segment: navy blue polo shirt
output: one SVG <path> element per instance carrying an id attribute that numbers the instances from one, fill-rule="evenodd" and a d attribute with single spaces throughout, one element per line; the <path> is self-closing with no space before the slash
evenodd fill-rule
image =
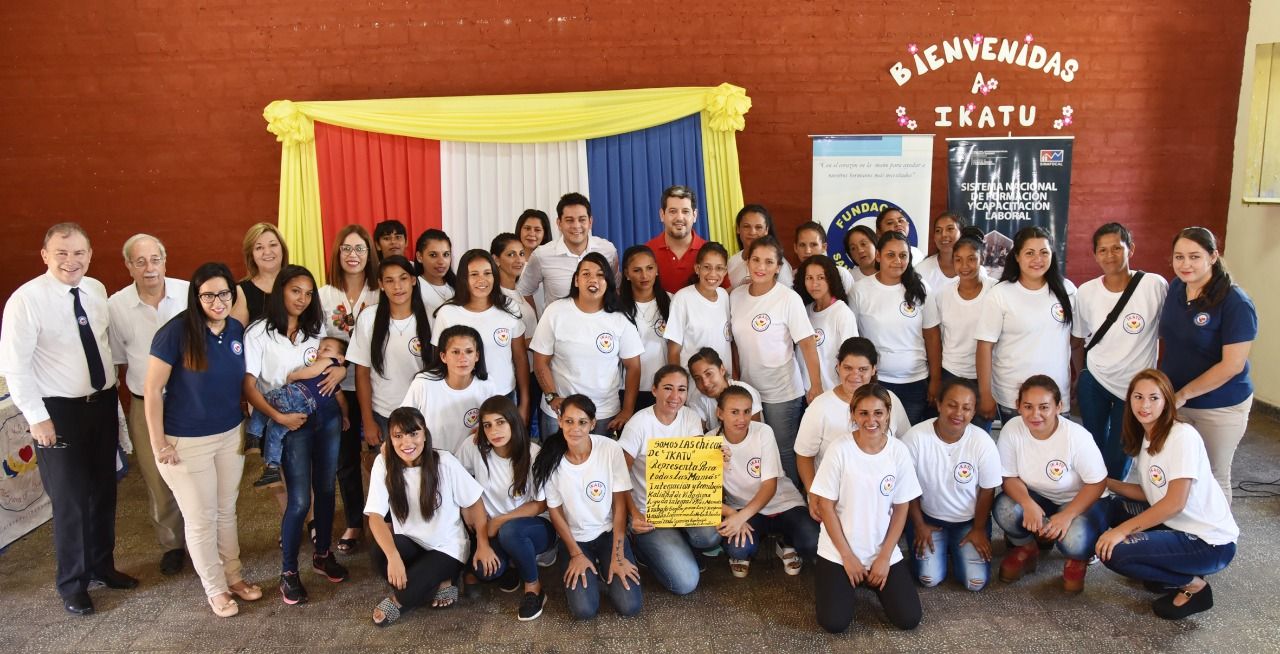
<path id="1" fill-rule="evenodd" d="M 1187 303 L 1185 283 L 1176 277 L 1170 284 L 1160 323 L 1160 335 L 1164 346 L 1159 368 L 1169 376 L 1175 390 L 1180 389 L 1222 360 L 1223 346 L 1255 340 L 1258 332 L 1257 312 L 1250 298 L 1237 286 L 1232 286 L 1225 299 L 1214 308 L 1201 309 Z M 1218 388 L 1188 401 L 1185 406 L 1189 408 L 1208 409 L 1229 407 L 1241 403 L 1254 393 L 1247 360 L 1244 369 Z"/>
<path id="2" fill-rule="evenodd" d="M 164 410 L 164 428 L 167 435 L 178 437 L 196 437 L 222 434 L 237 426 L 243 419 L 240 403 L 246 368 L 244 352 L 244 327 L 237 320 L 228 318 L 222 334 L 217 336 L 205 328 L 207 365 L 205 371 L 193 372 L 183 365 L 184 311 L 158 329 L 152 344 L 151 354 L 171 365 L 172 370 L 165 389 Z"/>

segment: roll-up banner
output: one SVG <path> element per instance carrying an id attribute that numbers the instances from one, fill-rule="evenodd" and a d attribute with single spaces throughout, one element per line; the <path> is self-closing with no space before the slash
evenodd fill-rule
<path id="1" fill-rule="evenodd" d="M 1013 137 L 1009 138 L 948 138 L 948 208 L 985 232 L 984 265 L 991 276 L 999 277 L 1017 231 L 1030 226 L 1042 227 L 1052 235 L 1058 264 L 1065 274 L 1069 198 L 1073 137 Z"/>
<path id="2" fill-rule="evenodd" d="M 874 232 L 876 216 L 885 208 L 897 208 L 906 216 L 911 226 L 908 241 L 922 251 L 926 251 L 929 228 L 930 186 L 932 162 L 933 135 L 811 135 L 813 143 L 813 219 L 826 229 L 828 254 L 840 265 L 850 268 L 858 267 L 849 258 L 844 246 L 846 234 L 856 225 L 868 225 Z"/>

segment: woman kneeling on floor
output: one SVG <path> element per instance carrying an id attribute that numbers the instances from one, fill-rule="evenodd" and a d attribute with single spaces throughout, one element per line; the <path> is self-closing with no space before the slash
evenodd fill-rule
<path id="1" fill-rule="evenodd" d="M 1137 374 L 1129 385 L 1122 431 L 1124 452 L 1135 459 L 1139 483 L 1125 483 L 1109 478 L 1107 488 L 1118 495 L 1111 500 L 1113 527 L 1099 537 L 1096 547 L 1097 555 L 1112 571 L 1144 582 L 1145 587 L 1164 594 L 1152 603 L 1154 614 L 1165 619 L 1180 619 L 1213 607 L 1212 591 L 1205 577 L 1224 569 L 1234 557 L 1239 530 L 1221 486 L 1214 479 L 1203 439 L 1191 425 L 1177 420 L 1173 387 L 1166 374 L 1150 368 Z"/>
<path id="2" fill-rule="evenodd" d="M 365 508 L 371 534 L 378 546 L 369 550 L 374 570 L 396 589 L 373 610 L 374 625 L 385 626 L 397 620 L 403 612 L 430 603 L 440 582 L 456 577 L 465 564 L 469 547 L 468 534 L 462 518 L 476 531 L 477 546 L 473 564 L 477 569 L 496 570 L 499 561 L 489 543 L 486 514 L 481 498 L 483 489 L 451 454 L 433 449 L 431 435 L 419 410 L 402 406 L 392 412 L 388 420 L 389 438 L 372 466 L 370 488 Z"/>

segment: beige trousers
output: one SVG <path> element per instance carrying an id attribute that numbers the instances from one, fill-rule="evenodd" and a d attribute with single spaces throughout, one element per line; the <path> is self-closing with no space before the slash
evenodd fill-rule
<path id="1" fill-rule="evenodd" d="M 1212 409 L 1194 409 L 1184 407 L 1178 411 L 1178 416 L 1193 426 L 1201 435 L 1205 444 L 1213 476 L 1221 486 L 1229 502 L 1232 500 L 1231 469 L 1235 452 L 1246 431 L 1253 395 L 1235 406 Z"/>
<path id="2" fill-rule="evenodd" d="M 140 397 L 133 396 L 127 416 L 127 424 L 141 473 L 148 491 L 151 515 L 157 540 L 164 551 L 184 548 L 184 528 L 182 514 L 170 488 L 161 477 L 151 443 L 144 413 L 144 401 Z"/>

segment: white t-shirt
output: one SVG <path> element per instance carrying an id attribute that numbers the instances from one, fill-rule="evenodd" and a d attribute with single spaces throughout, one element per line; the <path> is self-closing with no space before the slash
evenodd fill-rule
<path id="1" fill-rule="evenodd" d="M 383 371 L 380 375 L 372 366 L 372 336 L 377 308 L 362 313 L 358 319 L 347 354 L 347 359 L 350 364 L 363 366 L 369 368 L 373 412 L 385 418 L 401 404 L 415 375 L 422 370 L 422 348 L 417 333 L 416 317 L 412 314 L 401 320 L 389 319 L 387 334 L 383 352 Z"/>
<path id="2" fill-rule="evenodd" d="M 934 427 L 937 419 L 933 418 L 914 426 L 901 438 L 913 457 L 918 480 L 922 488 L 921 509 L 928 516 L 945 522 L 960 523 L 974 519 L 978 490 L 999 488 L 1003 483 L 1001 462 L 996 446 L 991 437 L 979 427 L 968 423 L 959 441 L 949 444 L 937 436 Z"/>
<path id="3" fill-rule="evenodd" d="M 613 493 L 630 491 L 632 487 L 622 448 L 613 440 L 603 436 L 591 434 L 592 451 L 585 462 L 576 465 L 562 459 L 544 486 L 548 508 L 563 507 L 564 516 L 576 542 L 588 542 L 613 529 Z"/>
<path id="4" fill-rule="evenodd" d="M 479 423 L 479 407 L 487 399 L 496 395 L 501 395 L 491 381 L 473 378 L 466 388 L 459 390 L 452 389 L 444 379 L 434 379 L 424 372 L 415 375 L 400 406 L 417 408 L 423 415 L 435 449 L 447 452 L 453 452 L 462 440 L 469 437 L 476 429 Z"/>
<path id="5" fill-rule="evenodd" d="M 662 317 L 656 300 L 642 303 L 637 302 L 635 320 L 636 326 L 644 351 L 640 357 L 641 368 L 638 388 L 642 391 L 651 391 L 654 376 L 658 370 L 666 364 L 667 358 L 665 334 L 668 321 Z"/>
<path id="6" fill-rule="evenodd" d="M 806 409 L 801 419 L 794 447 L 795 453 L 799 456 L 815 457 L 815 469 L 821 465 L 824 455 L 832 444 L 843 439 L 848 439 L 857 428 L 851 420 L 850 406 L 837 395 L 834 388 L 819 396 Z M 900 400 L 893 391 L 889 391 L 892 404 L 888 434 L 892 436 L 904 433 L 912 427 Z"/>
<path id="7" fill-rule="evenodd" d="M 538 320 L 536 310 L 528 302 L 513 289 L 502 288 L 502 291 L 511 301 L 518 310 L 524 327 L 524 339 L 531 339 L 537 325 Z"/>
<path id="8" fill-rule="evenodd" d="M 1226 496 L 1212 474 L 1203 438 L 1193 427 L 1178 421 L 1171 430 L 1161 451 L 1155 455 L 1148 454 L 1149 441 L 1145 440 L 1133 467 L 1141 476 L 1140 484 L 1148 503 L 1154 505 L 1166 496 L 1168 483 L 1174 479 L 1191 479 L 1191 489 L 1184 508 L 1179 514 L 1164 521 L 1169 528 L 1190 534 L 1214 546 L 1236 541 L 1239 536 L 1239 528 L 1233 517 Z"/>
<path id="9" fill-rule="evenodd" d="M 646 512 L 647 500 L 647 490 L 646 467 L 648 443 L 650 439 L 700 436 L 704 434 L 702 420 L 695 411 L 687 407 L 681 407 L 672 423 L 666 426 L 659 421 L 652 406 L 634 414 L 626 424 L 618 442 L 625 453 L 633 458 L 631 469 L 632 482 L 631 487 L 632 497 L 637 509 L 642 513 Z"/>
<path id="10" fill-rule="evenodd" d="M 929 375 L 923 335 L 923 328 L 935 308 L 928 300 L 929 289 L 926 284 L 926 301 L 912 305 L 905 300 L 905 288 L 902 284 L 886 285 L 873 276 L 856 283 L 852 303 L 860 334 L 873 342 L 879 355 L 878 376 L 882 381 L 893 383 L 909 383 L 924 379 Z"/>
<path id="11" fill-rule="evenodd" d="M 440 347 L 439 336 L 448 326 L 465 325 L 476 329 L 483 341 L 484 359 L 489 379 L 498 390 L 499 394 L 507 394 L 516 389 L 515 370 L 511 347 L 512 339 L 524 337 L 524 324 L 521 318 L 495 306 L 477 314 L 458 305 L 446 304 L 441 306 L 436 316 L 432 332 L 432 344 Z"/>
<path id="12" fill-rule="evenodd" d="M 1057 429 L 1048 439 L 1039 440 L 1032 436 L 1021 417 L 1017 415 L 1002 427 L 997 445 L 1004 477 L 1018 477 L 1032 491 L 1060 506 L 1070 502 L 1084 485 L 1101 482 L 1107 478 L 1107 470 L 1101 454 L 1090 433 L 1083 426 L 1059 416 Z"/>
<path id="13" fill-rule="evenodd" d="M 1169 284 L 1159 275 L 1146 272 L 1116 321 L 1087 356 L 1087 367 L 1099 384 L 1114 396 L 1124 399 L 1130 381 L 1140 370 L 1156 367 L 1158 351 L 1159 323 Z M 1088 343 L 1114 307 L 1122 293 L 1108 291 L 1100 277 L 1084 283 L 1077 292 L 1076 303 L 1078 310 L 1072 325 L 1072 334 Z"/>
<path id="14" fill-rule="evenodd" d="M 934 310 L 926 314 L 925 328 L 940 327 L 942 346 L 942 368 L 956 376 L 968 379 L 977 379 L 975 330 L 984 308 L 986 295 L 995 282 L 990 277 L 980 276 L 981 289 L 975 299 L 967 300 L 960 297 L 957 283 L 951 283 L 930 295 L 928 299 L 934 306 Z"/>
<path id="15" fill-rule="evenodd" d="M 1029 290 L 1018 282 L 998 282 L 987 292 L 975 334 L 977 340 L 994 343 L 992 358 L 992 392 L 997 403 L 1006 407 L 1016 407 L 1018 387 L 1032 375 L 1045 374 L 1053 378 L 1060 389 L 1065 407 L 1070 405 L 1070 326 L 1066 324 L 1063 309 L 1047 283 L 1037 291 Z M 1064 282 L 1075 314 L 1075 286 L 1068 280 Z"/>
<path id="16" fill-rule="evenodd" d="M 477 436 L 468 436 L 460 441 L 454 453 L 460 463 L 473 478 L 479 483 L 483 490 L 482 496 L 488 516 L 492 518 L 509 513 L 529 502 L 546 500 L 543 489 L 534 489 L 532 469 L 526 477 L 526 485 L 519 495 L 512 496 L 511 488 L 514 478 L 513 464 L 511 460 L 502 457 L 492 450 L 486 460 L 475 443 Z M 541 447 L 535 443 L 530 443 L 530 462 L 536 459 Z"/>
<path id="17" fill-rule="evenodd" d="M 723 469 L 724 502 L 738 511 L 747 506 L 759 490 L 761 483 L 770 479 L 777 479 L 777 487 L 774 495 L 758 514 L 768 516 L 775 515 L 800 506 L 805 506 L 805 502 L 792 481 L 782 473 L 779 449 L 773 431 L 767 424 L 751 421 L 742 443 L 734 444 L 724 437 L 723 445 L 728 457 Z M 707 435 L 720 435 L 718 431 L 710 431 Z"/>
<path id="18" fill-rule="evenodd" d="M 706 425 L 708 430 L 714 431 L 719 429 L 721 423 L 716 413 L 717 407 L 717 399 L 708 397 L 700 393 L 695 395 L 691 393 L 687 406 L 696 411 Z M 747 383 L 729 379 L 728 385 L 733 386 L 738 386 L 747 390 L 752 399 L 752 415 L 761 413 L 763 409 L 759 393 Z"/>
<path id="19" fill-rule="evenodd" d="M 681 346 L 680 365 L 687 366 L 689 357 L 705 346 L 714 349 L 725 364 L 730 375 L 734 374 L 732 367 L 732 334 L 730 322 L 730 304 L 728 292 L 721 288 L 716 289 L 717 300 L 712 302 L 703 297 L 695 286 L 687 286 L 673 296 L 665 331 L 665 339 Z"/>
<path id="20" fill-rule="evenodd" d="M 571 297 L 548 304 L 529 347 L 534 351 L 551 357 L 550 367 L 555 381 L 555 391 L 561 398 L 580 392 L 595 403 L 597 418 L 611 418 L 621 410 L 621 403 L 618 395 L 623 386 L 623 377 L 620 365 L 622 360 L 643 355 L 644 348 L 636 327 L 621 313 L 600 311 L 585 313 L 578 308 Z M 549 415 L 555 414 L 544 400 L 541 404 L 542 410 Z"/>
<path id="21" fill-rule="evenodd" d="M 420 494 L 422 482 L 422 466 L 404 468 L 405 492 L 408 509 L 407 518 L 402 522 L 391 510 L 389 494 L 386 483 L 387 469 L 383 454 L 377 455 L 371 468 L 369 490 L 364 513 L 380 521 L 384 515 L 391 515 L 393 533 L 406 536 L 425 549 L 441 552 L 465 564 L 469 557 L 469 538 L 462 519 L 461 510 L 474 504 L 482 496 L 482 488 L 449 452 L 436 451 L 439 457 L 437 490 L 438 504 L 430 520 L 425 520 L 420 510 Z"/>
<path id="22" fill-rule="evenodd" d="M 835 511 L 845 538 L 853 553 L 864 566 L 870 567 L 887 535 L 894 505 L 907 503 L 921 494 L 911 457 L 905 446 L 897 438 L 889 438 L 881 451 L 873 455 L 863 452 L 851 437 L 832 447 L 816 475 L 810 492 L 835 502 Z M 828 531 L 828 525 L 824 522 L 821 527 L 818 545 L 818 555 L 831 562 L 842 564 L 842 557 L 832 541 Z M 903 559 L 899 546 L 894 545 L 889 565 L 896 564 Z"/>
<path id="23" fill-rule="evenodd" d="M 344 291 L 331 284 L 325 284 L 318 292 L 324 319 L 324 336 L 337 338 L 349 343 L 354 331 L 354 324 L 359 315 L 367 308 L 376 306 L 379 300 L 379 290 L 363 287 L 361 292 L 354 306 L 349 306 L 349 300 Z M 346 376 L 341 384 L 342 390 L 355 391 L 355 366 L 348 366 Z"/>
<path id="24" fill-rule="evenodd" d="M 247 329 L 244 338 L 246 373 L 255 376 L 258 389 L 264 394 L 271 390 L 284 386 L 289 373 L 297 369 L 314 363 L 318 355 L 319 337 L 307 337 L 299 330 L 294 337 L 301 339 L 296 343 L 291 343 L 287 337 L 274 330 L 268 331 L 266 320 L 257 320 Z"/>
<path id="25" fill-rule="evenodd" d="M 796 357 L 794 345 L 815 334 L 798 294 L 782 284 L 775 284 L 773 288 L 759 297 L 751 295 L 749 285 L 736 287 L 730 294 L 732 334 L 738 348 L 742 379 L 758 389 L 765 403 L 776 403 L 790 401 L 805 395 L 805 388 L 801 385 L 800 364 Z"/>
<path id="26" fill-rule="evenodd" d="M 839 349 L 846 339 L 859 335 L 857 321 L 852 311 L 844 301 L 837 301 L 820 311 L 815 311 L 813 304 L 808 305 L 807 314 L 815 332 L 822 389 L 827 390 L 834 388 L 839 382 L 836 372 L 836 359 Z M 808 375 L 807 366 L 800 366 L 803 386 L 807 387 L 811 385 Z M 797 358 L 801 356 L 797 349 Z"/>
<path id="27" fill-rule="evenodd" d="M 731 289 L 735 289 L 750 281 L 750 273 L 746 262 L 741 253 L 730 256 L 727 268 L 727 275 Z M 780 267 L 776 279 L 777 283 L 790 289 L 794 283 L 794 270 L 788 261 L 784 258 L 780 263 Z"/>
<path id="28" fill-rule="evenodd" d="M 435 330 L 435 315 L 437 310 L 455 295 L 455 289 L 448 285 L 434 285 L 427 282 L 425 278 L 418 277 L 418 287 L 426 309 L 428 320 L 432 327 L 433 334 Z"/>
<path id="29" fill-rule="evenodd" d="M 913 269 L 924 281 L 929 288 L 933 289 L 937 292 L 941 292 L 947 285 L 958 283 L 959 275 L 952 277 L 945 276 L 938 262 L 938 255 L 935 253 L 922 260 L 913 260 Z"/>
<path id="30" fill-rule="evenodd" d="M 836 268 L 841 279 L 841 282 L 846 294 L 846 298 L 851 298 L 853 293 L 854 285 L 861 276 L 861 272 L 856 270 L 852 271 L 842 266 L 837 266 Z"/>

